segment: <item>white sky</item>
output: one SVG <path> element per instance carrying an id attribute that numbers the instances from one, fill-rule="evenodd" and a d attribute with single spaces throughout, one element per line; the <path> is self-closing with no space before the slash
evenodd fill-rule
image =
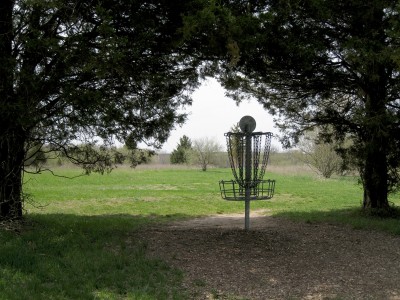
<path id="1" fill-rule="evenodd" d="M 255 131 L 272 132 L 277 135 L 279 131 L 274 126 L 273 119 L 263 107 L 256 100 L 246 101 L 242 102 L 238 107 L 235 101 L 225 96 L 225 91 L 215 79 L 208 79 L 199 89 L 194 92 L 192 96 L 193 100 L 192 106 L 188 106 L 185 111 L 188 115 L 188 119 L 182 127 L 178 127 L 172 131 L 170 137 L 163 147 L 161 151 L 169 153 L 173 151 L 179 142 L 179 140 L 184 134 L 193 140 L 206 137 L 214 139 L 220 143 L 225 149 L 226 142 L 224 134 L 229 131 L 234 124 L 238 123 L 243 116 L 248 115 L 252 116 L 256 121 L 257 125 Z M 274 138 L 272 142 L 274 146 L 281 147 L 278 139 Z"/>

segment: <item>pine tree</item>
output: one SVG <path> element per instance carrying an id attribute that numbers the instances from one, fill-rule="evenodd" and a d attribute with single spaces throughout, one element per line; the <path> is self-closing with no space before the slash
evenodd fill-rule
<path id="1" fill-rule="evenodd" d="M 189 162 L 189 153 L 192 149 L 192 147 L 191 140 L 185 135 L 183 135 L 180 139 L 180 140 L 176 148 L 172 152 L 170 158 L 170 162 L 173 164 L 184 164 Z"/>

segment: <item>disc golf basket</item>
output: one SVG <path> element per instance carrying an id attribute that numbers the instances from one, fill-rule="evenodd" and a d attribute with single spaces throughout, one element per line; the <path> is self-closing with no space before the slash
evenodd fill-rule
<path id="1" fill-rule="evenodd" d="M 250 226 L 249 214 L 250 212 L 250 201 L 255 200 L 267 200 L 273 197 L 275 185 L 275 180 L 265 180 L 263 179 L 268 161 L 271 144 L 272 132 L 254 132 L 256 125 L 255 119 L 250 116 L 245 116 L 240 120 L 239 125 L 241 132 L 231 132 L 225 133 L 227 145 L 229 160 L 234 178 L 233 180 L 221 180 L 219 184 L 222 198 L 226 200 L 235 201 L 245 201 L 245 229 L 248 230 Z"/>

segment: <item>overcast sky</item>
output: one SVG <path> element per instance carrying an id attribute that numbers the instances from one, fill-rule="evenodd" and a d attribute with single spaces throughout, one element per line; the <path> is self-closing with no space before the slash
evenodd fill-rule
<path id="1" fill-rule="evenodd" d="M 214 139 L 226 148 L 224 133 L 228 132 L 232 126 L 240 121 L 241 117 L 248 115 L 252 116 L 256 121 L 256 127 L 255 131 L 272 132 L 277 135 L 278 131 L 274 126 L 272 118 L 256 100 L 246 101 L 237 106 L 234 100 L 229 98 L 224 95 L 224 90 L 215 79 L 208 79 L 193 95 L 193 104 L 185 109 L 188 114 L 188 119 L 184 125 L 173 130 L 170 137 L 163 147 L 161 151 L 169 153 L 176 148 L 180 138 L 184 135 L 188 136 L 192 140 L 206 137 Z M 279 142 L 277 138 L 274 138 L 272 143 L 279 147 Z"/>

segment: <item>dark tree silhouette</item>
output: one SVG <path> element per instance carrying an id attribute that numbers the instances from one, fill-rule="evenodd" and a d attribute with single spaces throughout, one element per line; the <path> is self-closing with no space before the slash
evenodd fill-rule
<path id="1" fill-rule="evenodd" d="M 364 189 L 363 204 L 364 208 L 389 209 L 388 194 L 399 187 L 400 141 L 400 7 L 397 0 L 373 0 L 319 1 L 307 0 L 303 1 L 261 1 L 254 5 L 240 1 L 226 1 L 227 7 L 231 7 L 229 20 L 226 13 L 220 18 L 236 47 L 234 64 L 230 64 L 228 60 L 220 64 L 220 79 L 231 92 L 232 96 L 238 101 L 249 95 L 256 97 L 277 119 L 278 123 L 285 133 L 284 143 L 288 146 L 295 142 L 303 131 L 317 126 L 320 130 L 320 138 L 325 141 L 342 141 L 349 139 L 354 142 L 350 147 L 341 149 L 343 155 L 351 157 L 359 169 Z"/>
<path id="2" fill-rule="evenodd" d="M 1 0 L 0 8 L 0 218 L 18 218 L 22 216 L 22 176 L 27 155 L 33 155 L 31 149 L 51 151 L 61 154 L 74 163 L 82 165 L 87 172 L 104 170 L 111 168 L 114 153 L 108 149 L 114 140 L 124 143 L 129 139 L 131 145 L 144 142 L 157 148 L 167 139 L 173 126 L 184 121 L 185 115 L 178 113 L 180 106 L 192 103 L 188 92 L 197 86 L 199 59 L 189 55 L 190 51 L 181 41 L 182 15 L 190 10 L 192 1 L 178 1 L 156 0 L 152 1 L 88 0 L 45 1 L 39 0 Z"/>

